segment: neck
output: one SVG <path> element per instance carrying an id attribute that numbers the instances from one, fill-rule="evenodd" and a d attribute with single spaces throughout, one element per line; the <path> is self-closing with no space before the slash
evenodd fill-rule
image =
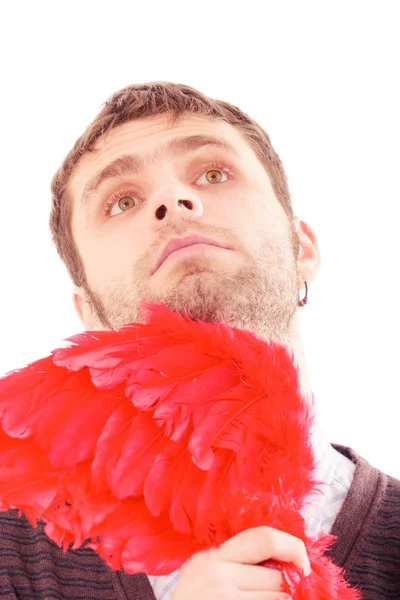
<path id="1" fill-rule="evenodd" d="M 298 371 L 299 384 L 303 396 L 308 403 L 313 407 L 315 416 L 314 425 L 311 431 L 311 440 L 314 448 L 317 465 L 317 472 L 319 477 L 322 481 L 329 482 L 332 474 L 331 471 L 326 472 L 326 468 L 329 463 L 329 457 L 333 451 L 328 437 L 325 432 L 316 403 L 309 378 L 304 349 L 300 326 L 298 319 L 296 319 L 293 326 L 290 344 L 286 347 L 293 353 L 293 359 Z"/>
<path id="2" fill-rule="evenodd" d="M 305 355 L 304 346 L 301 333 L 301 330 L 298 318 L 296 318 L 293 324 L 291 333 L 290 344 L 287 344 L 288 350 L 292 352 L 294 364 L 298 370 L 299 384 L 303 395 L 306 400 L 312 404 L 314 403 L 314 398 L 309 378 Z"/>

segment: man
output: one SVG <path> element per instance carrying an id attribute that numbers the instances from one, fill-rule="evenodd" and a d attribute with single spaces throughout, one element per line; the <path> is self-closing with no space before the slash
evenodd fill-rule
<path id="1" fill-rule="evenodd" d="M 52 182 L 53 202 L 50 223 L 53 240 L 74 284 L 73 303 L 86 330 L 113 329 L 144 318 L 138 306 L 143 299 L 161 303 L 194 319 L 224 322 L 231 326 L 251 330 L 293 349 L 303 393 L 308 402 L 315 402 L 308 377 L 298 320 L 298 309 L 307 302 L 308 286 L 317 276 L 320 258 L 315 235 L 307 223 L 294 216 L 285 174 L 280 160 L 262 128 L 239 109 L 225 102 L 213 100 L 187 86 L 165 82 L 131 86 L 114 94 L 68 154 Z M 65 555 L 46 539 L 41 529 L 35 530 L 11 512 L 2 515 L 3 565 L 2 594 L 10 598 L 114 598 L 145 599 L 170 597 L 174 600 L 228 598 L 256 600 L 282 598 L 282 576 L 279 570 L 256 566 L 268 558 L 294 563 L 308 573 L 309 563 L 303 542 L 286 533 L 268 528 L 257 528 L 243 532 L 216 549 L 192 557 L 179 572 L 163 578 L 112 572 L 90 549 L 70 551 Z M 323 531 L 339 536 L 329 555 L 345 572 L 347 581 L 363 590 L 365 600 L 400 597 L 400 482 L 374 469 L 351 449 L 331 445 L 317 423 L 312 437 L 323 493 L 318 495 L 305 516 L 310 536 Z"/>

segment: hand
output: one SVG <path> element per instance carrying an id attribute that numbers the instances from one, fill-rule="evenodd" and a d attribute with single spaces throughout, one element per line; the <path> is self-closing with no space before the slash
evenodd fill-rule
<path id="1" fill-rule="evenodd" d="M 184 564 L 172 596 L 172 600 L 278 600 L 291 597 L 283 593 L 283 577 L 280 571 L 259 565 L 263 560 L 274 559 L 281 562 L 289 562 L 302 569 L 307 576 L 311 570 L 304 543 L 300 539 L 279 530 L 268 527 L 258 527 L 241 532 L 224 543 L 218 548 L 196 554 Z"/>

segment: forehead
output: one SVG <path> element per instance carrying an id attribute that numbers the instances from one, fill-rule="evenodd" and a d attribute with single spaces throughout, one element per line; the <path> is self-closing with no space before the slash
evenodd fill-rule
<path id="1" fill-rule="evenodd" d="M 113 160 L 119 156 L 131 153 L 146 154 L 175 137 L 189 135 L 211 135 L 229 143 L 235 147 L 243 158 L 249 158 L 249 154 L 255 156 L 238 129 L 225 122 L 214 120 L 206 117 L 193 115 L 180 119 L 176 124 L 171 125 L 166 116 L 161 116 L 139 119 L 122 125 L 112 130 L 95 142 L 93 152 L 87 153 L 81 160 L 73 174 L 68 186 L 68 191 L 74 202 L 79 198 L 88 180 L 96 173 L 102 169 Z"/>

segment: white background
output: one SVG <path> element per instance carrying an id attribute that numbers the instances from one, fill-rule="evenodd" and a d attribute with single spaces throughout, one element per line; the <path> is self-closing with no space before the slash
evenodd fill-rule
<path id="1" fill-rule="evenodd" d="M 49 239 L 50 180 L 68 150 L 110 95 L 125 85 L 155 80 L 173 81 L 192 85 L 212 97 L 232 102 L 257 120 L 267 130 L 287 170 L 295 211 L 314 229 L 323 259 L 319 278 L 309 291 L 309 304 L 300 311 L 310 378 L 329 440 L 351 446 L 375 466 L 400 479 L 399 448 L 399 289 L 400 41 L 400 3 L 381 0 L 374 2 L 283 2 L 168 2 L 37 2 L 5 2 L 1 11 L 1 210 L 0 214 L 1 318 L 0 374 L 50 353 L 63 339 L 82 329 L 72 309 L 72 284 Z"/>

